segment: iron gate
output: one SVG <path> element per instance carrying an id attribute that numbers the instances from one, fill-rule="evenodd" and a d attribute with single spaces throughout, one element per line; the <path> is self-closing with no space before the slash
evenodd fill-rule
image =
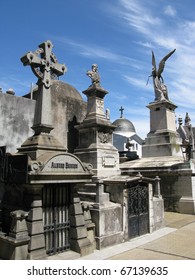
<path id="1" fill-rule="evenodd" d="M 69 241 L 69 231 L 70 227 L 69 214 L 70 190 L 70 186 L 68 184 L 64 185 L 56 184 L 47 184 L 43 189 L 42 197 L 43 205 L 43 217 L 44 229 L 46 249 L 46 253 L 52 255 L 50 254 L 55 254 L 59 252 L 62 252 L 70 248 Z"/>
<path id="2" fill-rule="evenodd" d="M 149 210 L 148 212 L 149 205 L 149 201 L 148 186 L 141 185 L 137 185 L 128 189 L 128 214 L 129 220 L 128 224 L 129 234 L 129 238 L 133 238 L 137 236 L 143 235 L 149 232 Z"/>

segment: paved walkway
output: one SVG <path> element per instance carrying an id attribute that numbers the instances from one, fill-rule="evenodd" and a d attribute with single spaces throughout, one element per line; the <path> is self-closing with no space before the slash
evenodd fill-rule
<path id="1" fill-rule="evenodd" d="M 165 215 L 165 220 L 166 226 L 163 228 L 151 234 L 146 235 L 121 244 L 110 247 L 100 250 L 95 250 L 92 254 L 82 257 L 80 257 L 78 253 L 67 252 L 47 258 L 50 259 L 57 259 L 62 260 L 62 259 L 93 260 L 161 260 L 195 260 L 195 215 L 189 215 L 176 213 L 166 212 Z"/>
<path id="2" fill-rule="evenodd" d="M 147 239 L 145 244 L 138 246 L 131 250 L 127 250 L 119 254 L 116 254 L 108 258 L 112 260 L 195 260 L 195 215 L 185 215 L 173 213 L 166 213 L 166 217 L 167 225 L 166 229 L 170 229 L 170 232 L 161 237 L 148 242 Z"/>

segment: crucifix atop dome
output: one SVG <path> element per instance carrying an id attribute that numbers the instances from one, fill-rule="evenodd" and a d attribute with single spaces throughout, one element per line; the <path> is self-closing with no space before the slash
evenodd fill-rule
<path id="1" fill-rule="evenodd" d="M 121 105 L 121 108 L 118 110 L 122 113 L 121 114 L 120 118 L 123 118 L 123 113 L 124 109 Z"/>

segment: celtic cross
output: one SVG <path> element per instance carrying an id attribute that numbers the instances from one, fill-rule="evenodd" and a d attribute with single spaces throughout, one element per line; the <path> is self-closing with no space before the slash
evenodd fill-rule
<path id="1" fill-rule="evenodd" d="M 56 57 L 52 52 L 53 44 L 49 40 L 39 45 L 39 48 L 34 52 L 31 51 L 22 57 L 21 60 L 24 66 L 29 65 L 34 73 L 38 79 L 38 95 L 36 103 L 35 115 L 33 127 L 35 134 L 40 134 L 41 132 L 48 133 L 53 129 L 53 126 L 51 110 L 51 92 L 50 88 L 53 80 L 60 76 L 64 74 L 68 70 L 64 64 L 59 64 Z"/>

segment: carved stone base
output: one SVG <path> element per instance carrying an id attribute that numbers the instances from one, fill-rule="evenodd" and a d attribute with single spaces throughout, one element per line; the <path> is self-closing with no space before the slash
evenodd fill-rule
<path id="1" fill-rule="evenodd" d="M 179 135 L 176 130 L 176 123 L 175 110 L 177 106 L 171 102 L 167 100 L 162 100 L 164 101 L 152 102 L 147 106 L 150 110 L 150 131 L 148 134 L 142 149 L 142 157 L 149 157 L 172 156 L 182 156 L 181 149 L 180 145 L 182 140 L 180 139 Z"/>
<path id="2" fill-rule="evenodd" d="M 55 152 L 59 151 L 62 152 L 66 152 L 67 150 L 62 145 L 53 135 L 45 133 L 42 133 L 38 135 L 34 135 L 26 140 L 21 146 L 18 150 L 19 152 L 24 154 L 24 153 L 29 155 L 31 158 L 32 159 L 36 160 L 39 156 L 47 152 L 51 151 L 55 151 Z"/>
<path id="3" fill-rule="evenodd" d="M 115 245 L 123 242 L 122 220 L 122 209 L 121 205 L 115 203 L 109 202 L 104 204 L 100 204 L 96 203 L 91 211 L 92 219 L 96 226 L 96 248 L 100 250 L 101 249 L 106 247 Z"/>
<path id="4" fill-rule="evenodd" d="M 84 217 L 84 215 L 80 200 L 80 199 L 75 191 L 72 195 L 73 195 L 72 199 L 72 203 L 70 206 L 70 238 L 71 236 L 70 243 L 70 249 L 78 253 L 82 256 L 92 253 L 93 253 L 94 248 L 93 244 L 88 238 L 88 234 L 86 224 Z"/>

